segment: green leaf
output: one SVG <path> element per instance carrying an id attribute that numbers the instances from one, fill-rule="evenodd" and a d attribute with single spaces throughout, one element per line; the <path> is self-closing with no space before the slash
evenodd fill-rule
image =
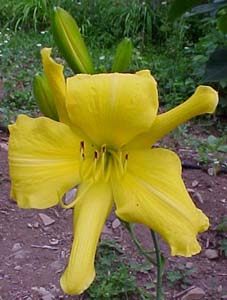
<path id="1" fill-rule="evenodd" d="M 219 48 L 212 53 L 206 65 L 205 73 L 202 80 L 204 81 L 202 82 L 217 82 L 221 80 L 227 80 L 227 48 Z"/>
<path id="2" fill-rule="evenodd" d="M 224 14 L 218 18 L 218 26 L 221 31 L 225 34 L 227 34 L 227 13 Z"/>
<path id="3" fill-rule="evenodd" d="M 94 70 L 92 62 L 86 46 L 82 37 L 80 33 L 79 28 L 76 22 L 70 14 L 63 9 L 59 7 L 55 7 L 54 10 L 51 22 L 53 34 L 56 43 L 62 54 L 66 60 L 69 65 L 75 73 L 86 73 L 90 74 L 94 73 Z"/>
<path id="4" fill-rule="evenodd" d="M 170 6 L 169 14 L 169 18 L 172 22 L 173 21 L 178 18 L 186 12 L 191 9 L 195 6 L 203 2 L 202 0 L 183 0 L 185 1 L 179 0 L 175 0 L 171 3 L 173 4 Z"/>
<path id="5" fill-rule="evenodd" d="M 112 72 L 123 72 L 128 71 L 132 56 L 132 43 L 130 39 L 128 38 L 124 38 L 118 45 L 115 56 L 114 61 L 112 68 Z"/>

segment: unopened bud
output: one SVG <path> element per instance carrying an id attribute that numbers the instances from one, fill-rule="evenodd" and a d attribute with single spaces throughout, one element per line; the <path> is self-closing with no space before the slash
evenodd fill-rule
<path id="1" fill-rule="evenodd" d="M 80 32 L 77 24 L 73 17 L 66 11 L 59 7 L 55 7 L 52 18 L 52 29 L 54 38 L 57 45 L 65 59 L 69 65 L 75 73 L 85 73 L 90 74 L 94 73 L 93 65 L 89 54 L 86 46 Z"/>

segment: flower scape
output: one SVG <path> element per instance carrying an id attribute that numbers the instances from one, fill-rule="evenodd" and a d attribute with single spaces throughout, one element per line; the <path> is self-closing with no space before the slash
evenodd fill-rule
<path id="1" fill-rule="evenodd" d="M 11 197 L 16 200 L 19 207 L 28 208 L 44 209 L 60 204 L 65 208 L 74 208 L 74 238 L 68 264 L 60 280 L 61 287 L 68 294 L 80 294 L 90 286 L 95 276 L 94 262 L 97 245 L 104 223 L 114 206 L 117 217 L 126 222 L 144 224 L 159 234 L 168 244 L 171 250 L 171 255 L 180 255 L 189 257 L 200 252 L 201 248 L 197 240 L 197 234 L 208 229 L 209 221 L 200 209 L 196 208 L 188 193 L 181 177 L 181 161 L 175 153 L 167 149 L 151 147 L 159 140 L 179 125 L 195 116 L 207 113 L 213 113 L 218 102 L 217 92 L 208 86 L 199 86 L 189 99 L 175 108 L 162 114 L 158 114 L 158 94 L 156 81 L 147 69 L 133 74 L 114 73 L 89 75 L 80 74 L 64 79 L 63 66 L 55 62 L 51 57 L 51 49 L 45 47 L 41 52 L 45 75 L 52 94 L 59 118 L 59 122 L 46 117 L 31 118 L 20 114 L 15 124 L 9 126 L 10 133 L 9 148 L 9 164 L 12 183 L 11 190 Z M 66 192 L 76 186 L 78 190 L 75 199 L 67 206 L 62 199 Z"/>

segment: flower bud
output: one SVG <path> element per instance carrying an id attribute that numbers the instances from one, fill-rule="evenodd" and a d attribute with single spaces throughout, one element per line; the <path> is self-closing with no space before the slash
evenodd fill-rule
<path id="1" fill-rule="evenodd" d="M 55 7 L 52 18 L 52 30 L 55 41 L 62 54 L 69 65 L 75 73 L 86 73 L 90 74 L 94 73 L 93 65 L 86 46 L 82 37 L 79 30 L 78 26 L 76 22 L 70 14 L 63 9 L 59 7 Z"/>
<path id="2" fill-rule="evenodd" d="M 59 119 L 57 111 L 51 92 L 50 88 L 49 88 L 47 80 L 44 74 L 36 74 L 33 81 L 33 92 L 39 108 L 43 115 L 52 119 L 58 121 Z"/>
<path id="3" fill-rule="evenodd" d="M 112 68 L 112 72 L 123 72 L 128 71 L 132 56 L 132 43 L 130 39 L 126 38 L 124 38 L 118 45 L 115 56 L 114 61 Z"/>

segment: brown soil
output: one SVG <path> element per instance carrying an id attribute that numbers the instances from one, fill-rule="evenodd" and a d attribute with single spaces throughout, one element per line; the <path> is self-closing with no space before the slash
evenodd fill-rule
<path id="1" fill-rule="evenodd" d="M 46 300 L 57 299 L 80 299 L 76 297 L 69 297 L 62 292 L 59 285 L 59 278 L 66 265 L 72 241 L 72 211 L 56 207 L 43 211 L 19 209 L 15 202 L 11 201 L 9 196 L 10 182 L 8 174 L 7 153 L 5 149 L 7 142 L 7 137 L 0 133 L 0 257 L 0 300 L 21 300 L 42 299 Z M 191 258 L 169 257 L 167 245 L 162 244 L 162 250 L 167 258 L 166 270 L 174 269 L 179 264 L 189 265 L 196 270 L 190 277 L 189 287 L 193 285 L 203 289 L 206 295 L 203 299 L 212 300 L 227 299 L 222 297 L 227 294 L 227 261 L 225 256 L 219 252 L 217 259 L 208 259 L 205 254 L 205 249 L 218 249 L 218 242 L 225 237 L 216 231 L 216 227 L 220 222 L 223 216 L 227 215 L 227 175 L 211 176 L 200 170 L 184 170 L 183 174 L 186 185 L 189 189 L 197 205 L 209 216 L 211 223 L 210 230 L 199 237 L 203 249 L 201 253 Z M 111 225 L 115 217 L 112 213 L 108 222 L 104 236 L 109 235 L 109 238 L 117 239 L 128 256 L 140 262 L 141 258 L 137 253 L 126 231 L 120 226 L 114 229 Z M 166 299 L 181 299 L 184 291 L 187 287 L 178 286 L 168 287 L 165 279 Z M 139 238 L 145 246 L 150 247 L 149 240 L 149 233 L 146 229 L 138 225 L 136 230 Z M 44 226 L 39 215 L 41 211 L 56 221 L 48 226 Z M 138 276 L 141 283 L 155 272 L 151 270 L 152 274 Z M 197 186 L 194 180 L 198 181 Z"/>

